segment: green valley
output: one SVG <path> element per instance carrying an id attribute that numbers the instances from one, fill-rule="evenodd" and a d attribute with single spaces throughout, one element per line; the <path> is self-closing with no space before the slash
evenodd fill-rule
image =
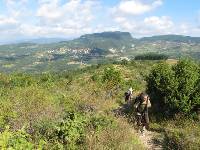
<path id="1" fill-rule="evenodd" d="M 166 55 L 170 58 L 175 59 L 182 57 L 190 57 L 198 60 L 200 57 L 200 41 L 198 37 L 194 37 L 174 35 L 169 35 L 148 37 L 139 39 L 133 38 L 130 33 L 126 32 L 121 32 L 117 31 L 115 32 L 108 32 L 89 34 L 84 35 L 79 38 L 72 40 L 55 43 L 48 44 L 26 43 L 15 44 L 5 45 L 0 45 L 0 70 L 6 72 L 10 72 L 14 71 L 21 72 L 29 72 L 36 73 L 40 72 L 57 71 L 67 70 L 73 68 L 78 68 L 94 64 L 125 59 L 127 60 L 134 59 L 138 55 L 153 53 L 162 54 Z"/>

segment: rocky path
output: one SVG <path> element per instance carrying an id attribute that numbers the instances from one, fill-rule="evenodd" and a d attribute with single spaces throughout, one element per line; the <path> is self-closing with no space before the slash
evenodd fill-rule
<path id="1" fill-rule="evenodd" d="M 137 133 L 139 138 L 140 138 L 141 142 L 143 143 L 147 150 L 163 150 L 163 146 L 162 145 L 164 137 L 163 133 L 162 133 L 155 131 L 148 131 L 146 129 L 143 135 L 139 133 Z M 115 110 L 114 111 L 115 115 L 117 116 L 115 117 L 120 116 L 125 116 L 125 113 L 124 113 L 127 108 L 128 110 L 128 106 L 126 104 L 121 107 Z M 133 128 L 133 132 L 136 133 L 136 131 L 134 127 L 131 128 Z"/>
<path id="2" fill-rule="evenodd" d="M 142 135 L 138 133 L 138 135 L 141 141 L 145 146 L 148 150 L 163 150 L 162 143 L 163 138 L 161 133 L 154 132 L 150 131 L 145 131 L 144 135 Z"/>

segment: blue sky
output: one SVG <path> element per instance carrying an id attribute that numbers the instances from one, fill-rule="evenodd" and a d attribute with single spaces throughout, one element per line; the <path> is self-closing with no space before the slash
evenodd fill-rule
<path id="1" fill-rule="evenodd" d="M 70 38 L 77 37 L 83 34 L 96 32 L 111 31 L 127 31 L 131 33 L 133 37 L 140 37 L 167 34 L 177 34 L 195 36 L 200 36 L 200 0 L 120 0 L 0 0 L 0 41 L 43 37 L 59 37 Z"/>

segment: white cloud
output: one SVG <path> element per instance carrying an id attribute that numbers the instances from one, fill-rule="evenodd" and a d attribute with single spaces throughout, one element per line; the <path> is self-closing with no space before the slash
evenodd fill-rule
<path id="1" fill-rule="evenodd" d="M 9 30 L 17 27 L 18 23 L 18 22 L 15 18 L 4 16 L 0 16 L 0 31 L 5 30 Z"/>
<path id="2" fill-rule="evenodd" d="M 132 32 L 139 26 L 139 22 L 136 23 L 134 20 L 129 20 L 128 18 L 124 17 L 118 17 L 114 18 L 114 21 L 119 25 L 122 30 L 126 30 Z"/>
<path id="3" fill-rule="evenodd" d="M 49 2 L 54 3 L 58 3 L 60 1 L 58 0 L 38 0 L 38 3 L 40 4 L 51 3 Z"/>
<path id="4" fill-rule="evenodd" d="M 157 30 L 165 30 L 170 29 L 174 27 L 174 23 L 173 22 L 170 18 L 171 17 L 164 16 L 160 17 L 154 16 L 150 17 L 148 17 L 144 19 L 144 23 L 151 28 L 153 28 Z"/>
<path id="5" fill-rule="evenodd" d="M 128 31 L 132 33 L 134 37 L 137 36 L 135 37 L 151 36 L 156 35 L 175 34 L 186 35 L 195 36 L 199 36 L 200 34 L 200 28 L 199 28 L 192 24 L 186 22 L 184 23 L 177 23 L 173 22 L 171 18 L 168 16 L 160 16 L 162 17 L 155 16 L 151 16 L 143 19 L 137 20 L 131 19 L 131 20 L 125 17 L 115 19 L 116 22 L 119 26 L 121 30 L 123 30 Z"/>
<path id="6" fill-rule="evenodd" d="M 61 3 L 61 0 L 37 0 L 38 8 L 32 13 L 25 5 L 21 6 L 27 2 L 24 0 L 7 0 L 6 2 L 8 13 L 4 18 L 0 16 L 0 29 L 6 29 L 6 33 L 6 34 L 23 36 L 34 37 L 38 36 L 51 37 L 67 36 L 70 37 L 78 36 L 82 34 L 94 32 L 95 28 L 91 25 L 93 24 L 92 20 L 96 18 L 94 14 L 98 7 L 99 2 L 95 0 L 71 0 Z M 23 9 L 23 10 L 18 9 L 20 5 Z M 8 24 L 12 29 L 13 30 L 8 29 Z M 0 33 L 5 34 L 4 32 L 0 30 Z M 12 15 L 14 17 L 8 17 Z"/>
<path id="7" fill-rule="evenodd" d="M 89 28 L 83 28 L 83 31 L 82 29 L 81 33 L 76 30 L 77 29 L 71 28 L 65 28 L 57 26 L 57 27 L 44 26 L 40 26 L 28 24 L 22 24 L 19 29 L 19 31 L 21 35 L 25 35 L 31 37 L 35 37 L 33 36 L 40 37 L 66 37 L 64 36 L 69 35 L 73 37 L 74 36 L 78 36 L 82 34 L 82 33 L 86 33 L 91 32 L 91 28 L 87 27 Z"/>
<path id="8" fill-rule="evenodd" d="M 42 37 L 60 37 L 58 36 L 76 37 L 86 33 L 100 32 L 107 31 L 114 31 L 118 30 L 123 31 L 127 31 L 132 33 L 134 37 L 149 36 L 153 35 L 166 34 L 175 34 L 196 35 L 200 35 L 200 28 L 196 27 L 200 25 L 200 11 L 196 21 L 196 26 L 194 23 L 192 24 L 173 21 L 173 18 L 164 15 L 162 16 L 148 16 L 151 14 L 145 14 L 154 10 L 163 4 L 163 0 L 121 0 L 114 6 L 106 6 L 99 0 L 38 0 L 34 1 L 36 8 L 32 8 L 30 0 L 4 0 L 7 7 L 6 12 L 2 15 L 0 15 L 0 30 L 1 38 L 19 36 L 34 37 L 38 36 Z"/>
<path id="9" fill-rule="evenodd" d="M 196 36 L 199 37 L 200 35 L 200 28 L 198 26 L 188 23 L 181 23 L 183 24 L 179 24 L 181 25 L 177 27 L 177 29 L 173 32 L 176 33 L 186 35 Z"/>
<path id="10" fill-rule="evenodd" d="M 87 28 L 91 28 L 92 20 L 95 18 L 94 13 L 96 6 L 98 3 L 97 1 L 85 0 L 87 1 L 75 0 L 71 0 L 61 5 L 59 0 L 51 0 L 53 1 L 45 0 L 40 0 L 39 4 L 41 5 L 37 11 L 37 15 L 36 16 L 40 18 L 40 26 L 46 27 L 53 31 L 58 32 L 64 31 L 62 32 L 65 34 L 73 34 L 75 35 L 83 33 L 86 31 L 91 30 Z"/>
<path id="11" fill-rule="evenodd" d="M 175 27 L 175 26 L 174 22 L 169 18 L 171 17 L 163 16 L 160 17 L 156 16 L 150 16 L 152 17 L 147 17 L 143 19 L 135 20 L 133 19 L 129 19 L 125 17 L 123 18 L 124 17 L 119 18 L 115 18 L 115 20 L 120 26 L 123 30 L 126 30 L 131 32 L 139 36 L 149 35 L 158 34 L 168 34 L 172 33 Z"/>
<path id="12" fill-rule="evenodd" d="M 143 19 L 142 14 L 146 13 L 155 9 L 163 4 L 163 1 L 161 0 L 122 0 L 117 6 L 112 9 L 113 21 L 117 23 L 121 29 L 133 33 L 133 35 L 142 36 L 146 36 L 156 34 L 169 34 L 173 32 L 175 24 L 171 19 L 170 17 L 166 16 L 162 16 L 160 17 L 156 16 L 152 16 L 144 18 Z"/>
<path id="13" fill-rule="evenodd" d="M 123 0 L 118 4 L 119 5 L 113 8 L 113 13 L 117 13 L 132 15 L 140 15 L 150 11 L 156 8 L 161 5 L 162 5 L 162 0 L 154 0 L 149 3 L 145 3 L 145 1 L 143 0 Z"/>
<path id="14" fill-rule="evenodd" d="M 0 26 L 9 25 L 9 24 L 14 25 L 12 24 L 17 24 L 17 20 L 16 20 L 13 18 L 9 18 L 5 16 L 0 16 Z"/>
<path id="15" fill-rule="evenodd" d="M 37 12 L 37 16 L 41 18 L 43 21 L 48 23 L 51 22 L 58 21 L 58 24 L 62 24 L 68 22 L 74 22 L 73 26 L 77 21 L 84 21 L 82 20 L 86 21 L 84 22 L 91 21 L 94 16 L 93 15 L 92 11 L 93 7 L 95 4 L 96 3 L 88 0 L 83 2 L 80 0 L 71 0 L 67 2 L 63 5 L 59 5 L 59 4 L 58 0 L 53 0 L 46 3 L 42 3 L 39 8 Z"/>
<path id="16" fill-rule="evenodd" d="M 7 9 L 9 15 L 13 17 L 19 17 L 20 15 L 24 15 L 24 12 L 28 11 L 26 9 L 26 5 L 28 2 L 28 0 L 5 0 L 5 2 Z"/>
<path id="17" fill-rule="evenodd" d="M 41 19 L 44 19 L 49 21 L 53 21 L 58 18 L 59 20 L 62 16 L 62 13 L 59 9 L 57 1 L 52 1 L 48 3 L 42 3 L 40 7 L 37 12 L 37 16 L 41 17 Z"/>
<path id="18" fill-rule="evenodd" d="M 86 33 L 91 33 L 100 29 L 101 28 L 95 28 L 94 21 L 95 17 L 95 13 L 99 10 L 99 1 L 93 0 L 70 0 L 66 1 L 56 0 L 38 0 L 34 2 L 39 6 L 35 9 L 31 9 L 30 5 L 29 0 L 3 0 L 6 7 L 6 10 L 3 15 L 0 15 L 0 35 L 1 33 L 0 41 L 6 41 L 6 39 L 32 38 L 41 37 L 76 37 Z M 105 30 L 102 26 L 101 31 Z"/>

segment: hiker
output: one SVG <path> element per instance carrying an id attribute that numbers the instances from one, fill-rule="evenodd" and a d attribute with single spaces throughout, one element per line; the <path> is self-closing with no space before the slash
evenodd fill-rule
<path id="1" fill-rule="evenodd" d="M 150 99 L 148 95 L 149 94 L 147 94 L 143 92 L 144 93 L 142 93 L 137 97 L 136 98 L 134 103 L 134 107 L 136 110 L 136 117 L 137 125 L 139 130 L 143 135 L 145 128 L 148 129 L 149 129 L 149 121 L 148 112 L 148 108 L 151 107 Z"/>
<path id="2" fill-rule="evenodd" d="M 128 105 L 131 105 L 132 98 L 133 92 L 132 86 L 131 88 L 128 88 L 130 89 L 126 92 L 125 92 L 124 96 L 125 94 L 125 103 L 126 101 Z"/>

